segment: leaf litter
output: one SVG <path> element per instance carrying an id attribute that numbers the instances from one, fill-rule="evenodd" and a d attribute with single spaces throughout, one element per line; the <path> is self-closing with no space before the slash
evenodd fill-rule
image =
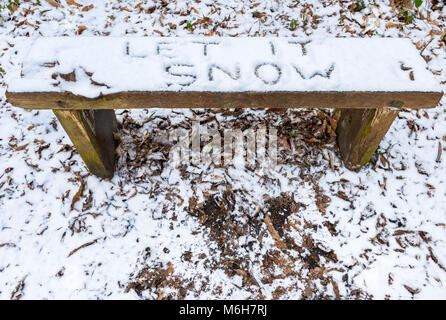
<path id="1" fill-rule="evenodd" d="M 220 298 L 315 299 L 371 299 L 424 298 L 444 296 L 446 278 L 444 190 L 442 153 L 446 135 L 444 105 L 424 113 L 402 111 L 369 164 L 359 173 L 351 173 L 343 168 L 335 143 L 336 117 L 330 110 L 239 110 L 119 110 L 117 114 L 121 129 L 117 135 L 117 174 L 111 181 L 104 181 L 88 174 L 79 156 L 50 111 L 27 111 L 15 108 L 5 102 L 3 85 L 0 92 L 2 134 L 0 144 L 2 163 L 0 170 L 0 205 L 3 213 L 0 219 L 0 296 L 6 298 L 114 298 L 126 296 L 147 299 Z M 440 1 L 432 1 L 430 9 L 417 9 L 410 24 L 407 15 L 400 15 L 403 1 L 364 3 L 329 1 L 288 1 L 277 3 L 179 1 L 42 1 L 40 6 L 24 1 L 10 14 L 2 13 L 1 27 L 7 35 L 82 36 L 106 35 L 173 36 L 201 35 L 218 36 L 296 36 L 321 35 L 367 37 L 371 36 L 410 37 L 441 84 L 446 84 L 443 63 L 445 56 L 444 25 L 445 9 Z M 180 127 L 188 129 L 195 120 L 222 131 L 226 128 L 276 127 L 279 133 L 278 171 L 271 175 L 249 167 L 195 166 L 173 168 L 168 162 L 170 144 L 163 133 Z M 14 50 L 6 43 L 0 42 L 2 49 L 0 59 L 2 75 L 10 68 L 9 56 Z M 75 81 L 75 73 L 55 75 L 63 81 Z M 32 271 L 37 263 L 44 270 L 38 274 Z M 52 20 L 60 23 L 57 29 L 51 27 Z"/>

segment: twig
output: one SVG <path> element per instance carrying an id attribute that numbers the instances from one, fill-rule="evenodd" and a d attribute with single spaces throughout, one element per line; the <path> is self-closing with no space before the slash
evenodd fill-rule
<path id="1" fill-rule="evenodd" d="M 81 249 L 89 246 L 96 243 L 99 240 L 97 239 L 95 240 L 94 240 L 90 242 L 88 242 L 75 249 L 71 251 L 67 257 L 70 257 L 71 256 L 79 250 Z"/>

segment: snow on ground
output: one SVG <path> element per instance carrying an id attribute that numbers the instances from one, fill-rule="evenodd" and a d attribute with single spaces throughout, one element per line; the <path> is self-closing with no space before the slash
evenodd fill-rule
<path id="1" fill-rule="evenodd" d="M 5 103 L 4 84 L 0 90 L 1 106 L 0 112 L 0 297 L 4 299 L 59 298 L 150 298 L 276 298 L 281 299 L 352 298 L 399 299 L 446 298 L 446 159 L 445 97 L 436 109 L 401 112 L 369 164 L 357 174 L 342 168 L 334 142 L 333 121 L 329 110 L 212 110 L 119 110 L 117 115 L 121 125 L 117 174 L 109 182 L 90 175 L 51 111 L 25 111 Z M 222 3 L 211 1 L 41 1 L 39 6 L 33 1 L 22 1 L 13 14 L 2 10 L 0 22 L 2 36 L 92 36 L 99 35 L 122 36 L 297 36 L 410 37 L 440 85 L 445 88 L 445 8 L 436 0 L 412 10 L 414 17 L 412 23 L 398 1 L 365 2 L 365 8 L 350 1 L 226 1 Z M 189 128 L 193 120 L 200 120 L 202 125 L 217 128 L 255 128 L 265 124 L 279 129 L 279 166 L 272 172 L 236 167 L 195 166 L 174 168 L 165 160 L 170 148 L 156 138 L 158 134 L 178 127 Z M 7 49 L 0 54 L 1 73 L 7 70 L 13 50 Z"/>

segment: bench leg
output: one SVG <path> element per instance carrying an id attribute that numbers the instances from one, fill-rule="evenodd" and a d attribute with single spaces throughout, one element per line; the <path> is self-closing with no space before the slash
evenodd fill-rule
<path id="1" fill-rule="evenodd" d="M 398 114 L 398 111 L 387 109 L 336 109 L 335 116 L 339 117 L 336 131 L 337 135 L 337 141 L 344 164 L 348 169 L 357 171 L 368 162 Z"/>
<path id="2" fill-rule="evenodd" d="M 99 177 L 106 178 L 113 178 L 115 158 L 114 154 L 115 148 L 115 143 L 113 135 L 117 128 L 117 122 L 114 110 L 52 110 L 58 119 L 82 158 L 91 173 Z"/>

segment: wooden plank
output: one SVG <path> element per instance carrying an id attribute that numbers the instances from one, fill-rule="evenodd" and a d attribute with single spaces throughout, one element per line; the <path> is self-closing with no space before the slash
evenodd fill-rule
<path id="1" fill-rule="evenodd" d="M 302 38 L 276 37 L 172 37 L 14 37 L 11 41 L 15 49 L 10 62 L 18 67 L 9 70 L 4 80 L 11 92 L 69 92 L 90 97 L 127 91 L 220 92 L 240 92 L 244 91 L 259 92 L 277 91 L 300 92 L 324 91 L 385 92 L 441 92 L 439 82 L 430 71 L 426 69 L 427 65 L 409 38 L 356 38 L 306 37 Z"/>
<path id="2" fill-rule="evenodd" d="M 68 135 L 91 173 L 102 178 L 113 178 L 115 157 L 114 156 L 115 144 L 113 134 L 117 129 L 117 124 L 115 114 L 113 110 L 53 110 L 53 111 Z"/>
<path id="3" fill-rule="evenodd" d="M 337 110 L 339 118 L 336 131 L 338 144 L 344 164 L 348 169 L 357 171 L 368 162 L 393 122 L 399 111 L 384 109 L 344 109 L 342 110 Z"/>
<path id="4" fill-rule="evenodd" d="M 437 106 L 443 94 L 442 92 L 291 92 L 287 91 L 259 92 L 186 92 L 163 91 L 157 92 L 142 92 L 134 91 L 106 95 L 91 99 L 68 92 L 25 92 L 21 93 L 11 92 L 6 93 L 7 101 L 16 106 L 28 109 L 59 109 L 63 110 L 70 109 L 76 110 L 85 109 L 120 109 L 143 108 L 233 108 L 240 107 L 263 108 L 364 108 L 408 108 L 412 109 L 431 108 Z"/>

